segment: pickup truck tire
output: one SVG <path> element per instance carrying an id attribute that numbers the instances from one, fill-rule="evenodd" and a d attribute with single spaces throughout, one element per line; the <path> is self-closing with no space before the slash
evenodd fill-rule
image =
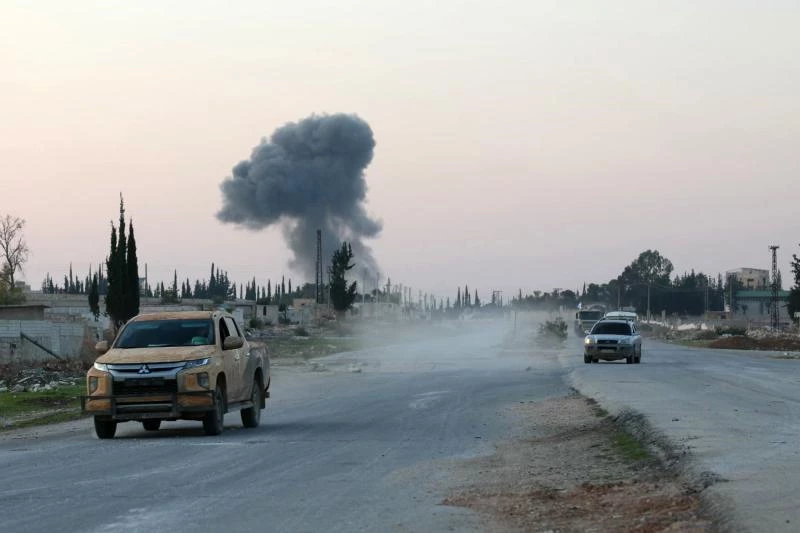
<path id="1" fill-rule="evenodd" d="M 96 435 L 100 439 L 110 439 L 114 437 L 116 431 L 117 425 L 116 421 L 98 416 L 94 416 L 94 423 Z"/>
<path id="2" fill-rule="evenodd" d="M 143 428 L 147 431 L 156 431 L 160 428 L 161 420 L 157 419 L 148 419 L 142 421 Z"/>
<path id="3" fill-rule="evenodd" d="M 214 436 L 222 433 L 224 426 L 225 400 L 224 386 L 219 383 L 214 393 L 214 410 L 207 412 L 203 419 L 203 427 L 206 435 Z"/>
<path id="4" fill-rule="evenodd" d="M 253 407 L 243 409 L 240 411 L 242 423 L 245 428 L 257 428 L 260 422 L 261 408 L 261 389 L 260 380 L 257 379 L 253 382 L 251 395 L 250 399 L 253 405 Z"/>

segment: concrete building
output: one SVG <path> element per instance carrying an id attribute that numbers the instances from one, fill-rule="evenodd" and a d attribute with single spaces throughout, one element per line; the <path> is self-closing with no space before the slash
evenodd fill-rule
<path id="1" fill-rule="evenodd" d="M 768 269 L 745 268 L 744 267 L 725 272 L 727 278 L 733 277 L 741 284 L 743 288 L 749 290 L 768 289 L 770 286 L 770 273 Z"/>
<path id="2" fill-rule="evenodd" d="M 772 292 L 769 290 L 746 290 L 735 292 L 735 311 L 734 316 L 748 319 L 758 323 L 768 324 L 771 317 L 771 312 Z M 779 321 L 782 324 L 790 322 L 790 318 L 788 314 L 787 307 L 789 292 L 782 290 L 778 291 L 779 305 L 778 303 Z"/>

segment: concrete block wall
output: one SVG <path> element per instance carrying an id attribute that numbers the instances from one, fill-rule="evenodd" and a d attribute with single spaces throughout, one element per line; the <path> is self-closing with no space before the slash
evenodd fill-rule
<path id="1" fill-rule="evenodd" d="M 86 330 L 82 324 L 74 323 L 57 323 L 49 321 L 34 321 L 0 320 L 0 364 L 5 364 L 13 362 L 34 362 L 52 360 L 52 356 L 22 337 L 20 333 L 24 333 L 63 358 L 68 359 L 76 358 L 79 354 Z"/>

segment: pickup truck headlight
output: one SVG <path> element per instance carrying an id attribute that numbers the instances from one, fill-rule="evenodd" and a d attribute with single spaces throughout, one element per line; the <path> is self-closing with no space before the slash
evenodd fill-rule
<path id="1" fill-rule="evenodd" d="M 587 345 L 594 344 L 595 340 L 594 338 L 590 336 L 586 336 L 584 340 L 584 343 Z"/>
<path id="2" fill-rule="evenodd" d="M 209 358 L 205 358 L 201 359 L 191 360 L 185 363 L 184 369 L 189 369 L 208 365 L 209 361 Z"/>
<path id="3" fill-rule="evenodd" d="M 632 342 L 633 341 L 629 338 L 622 338 L 619 340 L 619 344 L 622 345 L 630 345 Z"/>
<path id="4" fill-rule="evenodd" d="M 104 372 L 108 372 L 108 369 L 107 364 L 99 363 L 95 362 L 93 366 L 94 369 Z"/>

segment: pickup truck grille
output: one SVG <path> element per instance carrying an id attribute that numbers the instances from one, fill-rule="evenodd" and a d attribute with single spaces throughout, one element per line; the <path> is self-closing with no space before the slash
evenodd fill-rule
<path id="1" fill-rule="evenodd" d="M 600 346 L 616 346 L 618 343 L 618 341 L 614 339 L 598 339 L 596 343 Z"/>
<path id="2" fill-rule="evenodd" d="M 177 380 L 150 378 L 145 378 L 141 379 L 130 379 L 122 381 L 113 381 L 113 395 L 141 395 L 164 394 L 177 393 Z"/>

